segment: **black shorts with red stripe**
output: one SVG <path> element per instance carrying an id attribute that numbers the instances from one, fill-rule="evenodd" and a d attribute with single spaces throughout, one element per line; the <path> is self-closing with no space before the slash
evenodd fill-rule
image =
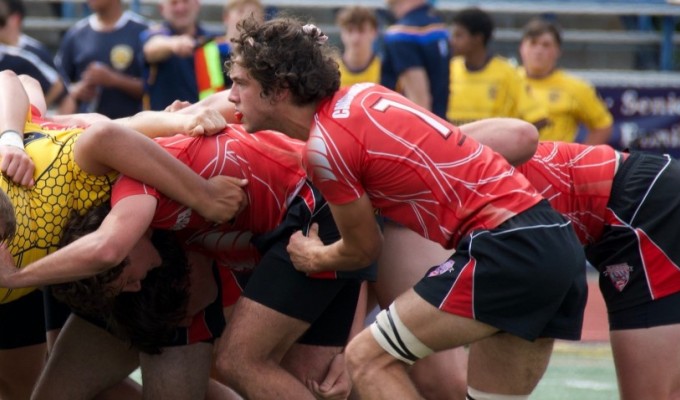
<path id="1" fill-rule="evenodd" d="M 587 292 L 585 273 L 585 259 L 582 248 L 568 220 L 551 208 L 547 201 L 543 201 L 506 221 L 495 229 L 474 231 L 461 240 L 454 254 L 444 263 L 431 269 L 414 288 L 421 297 L 441 310 L 463 317 L 474 319 L 528 340 L 545 337 L 573 340 L 580 338 Z"/>
<path id="2" fill-rule="evenodd" d="M 613 182 L 610 198 L 607 207 L 606 224 L 601 240 L 585 248 L 588 261 L 600 272 L 600 287 L 608 309 L 612 329 L 644 328 L 657 325 L 680 322 L 680 313 L 674 312 L 665 315 L 653 311 L 657 306 L 651 303 L 680 292 L 680 248 L 677 244 L 677 239 L 680 235 L 680 197 L 677 192 L 680 187 L 680 162 L 667 156 L 637 152 L 631 154 L 618 170 Z M 649 316 L 641 318 L 641 312 Z M 673 303 L 672 299 L 662 303 Z M 664 308 L 660 302 L 659 307 Z"/>
<path id="3" fill-rule="evenodd" d="M 311 326 L 297 343 L 325 346 L 344 346 L 348 339 L 356 308 L 361 282 L 365 280 L 375 280 L 377 270 L 375 264 L 355 271 L 344 271 L 310 275 L 297 271 L 294 267 L 286 248 L 291 235 L 298 230 L 306 234 L 313 223 L 319 223 L 319 236 L 326 245 L 341 239 L 328 205 L 317 190 L 308 185 L 309 190 L 300 192 L 307 195 L 299 196 L 292 202 L 282 223 L 272 232 L 257 237 L 253 241 L 262 255 L 261 260 L 253 271 L 243 295 L 250 299 L 291 317 L 309 322 Z"/>

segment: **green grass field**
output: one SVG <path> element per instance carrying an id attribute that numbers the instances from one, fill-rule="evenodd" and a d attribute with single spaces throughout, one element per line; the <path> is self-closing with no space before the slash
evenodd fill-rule
<path id="1" fill-rule="evenodd" d="M 615 400 L 619 398 L 614 367 L 609 343 L 557 342 L 547 372 L 530 399 L 543 400 Z"/>

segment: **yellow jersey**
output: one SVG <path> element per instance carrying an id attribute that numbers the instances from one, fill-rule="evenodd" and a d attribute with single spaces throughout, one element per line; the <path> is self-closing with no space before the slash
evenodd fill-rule
<path id="1" fill-rule="evenodd" d="M 16 234 L 8 245 L 18 269 L 56 250 L 61 236 L 62 230 L 73 211 L 83 214 L 91 207 L 100 204 L 109 199 L 111 186 L 118 173 L 113 173 L 103 176 L 95 176 L 82 171 L 74 160 L 74 146 L 83 128 L 67 128 L 46 123 L 36 123 L 28 121 L 25 126 L 24 139 L 26 151 L 34 161 L 36 170 L 34 174 L 35 186 L 29 188 L 15 184 L 5 175 L 0 176 L 0 185 L 14 205 L 17 224 Z M 36 288 L 9 289 L 0 287 L 0 303 L 6 303 L 18 299 Z"/>
<path id="2" fill-rule="evenodd" d="M 527 78 L 524 69 L 520 67 L 520 74 L 525 77 L 531 94 L 539 101 L 547 106 L 549 118 L 549 124 L 540 130 L 540 141 L 559 141 L 574 142 L 578 132 L 579 124 L 583 124 L 589 129 L 599 129 L 609 127 L 613 122 L 613 118 L 604 102 L 598 95 L 593 86 L 581 79 L 566 73 L 560 70 L 556 70 L 548 76 L 538 79 Z"/>
<path id="3" fill-rule="evenodd" d="M 341 75 L 341 87 L 349 86 L 358 83 L 367 82 L 376 83 L 380 83 L 381 62 L 379 58 L 374 55 L 369 64 L 364 68 L 360 70 L 353 70 L 347 67 L 342 59 L 339 59 L 338 62 Z"/>
<path id="4" fill-rule="evenodd" d="M 503 57 L 497 56 L 491 57 L 485 66 L 479 70 L 468 70 L 463 56 L 455 56 L 450 63 L 449 97 L 447 113 L 447 119 L 457 125 L 492 117 L 509 117 L 522 119 L 531 123 L 547 119 L 547 109 L 529 94 L 525 82 L 511 63 Z"/>

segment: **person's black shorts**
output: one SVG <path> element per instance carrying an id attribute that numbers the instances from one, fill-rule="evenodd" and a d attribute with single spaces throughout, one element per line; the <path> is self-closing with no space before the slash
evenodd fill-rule
<path id="1" fill-rule="evenodd" d="M 643 329 L 666 325 L 680 324 L 680 292 L 653 301 L 649 301 L 634 307 L 608 313 L 610 330 Z"/>
<path id="2" fill-rule="evenodd" d="M 680 197 L 677 192 L 680 185 L 680 162 L 667 156 L 637 152 L 631 154 L 618 170 L 613 182 L 610 199 L 607 205 L 607 221 L 601 239 L 586 248 L 586 254 L 589 261 L 600 273 L 600 288 L 611 315 L 625 315 L 628 310 L 653 310 L 656 306 L 648 304 L 680 292 L 680 247 L 677 242 L 680 235 Z M 629 311 L 633 315 L 638 311 Z"/>
<path id="3" fill-rule="evenodd" d="M 45 320 L 43 310 L 43 294 L 39 289 L 34 291 L 22 297 L 8 303 L 0 304 L 0 349 L 6 350 L 35 345 L 45 343 L 46 339 L 45 330 Z"/>
<path id="4" fill-rule="evenodd" d="M 310 207 L 310 202 L 300 197 L 296 198 L 290 206 L 284 221 L 272 232 L 256 237 L 253 242 L 262 254 L 262 259 L 254 270 L 244 290 L 244 296 L 288 316 L 308 322 L 312 325 L 298 343 L 329 346 L 342 346 L 346 344 L 354 317 L 362 280 L 374 280 L 377 272 L 375 264 L 355 271 L 326 273 L 310 276 L 296 270 L 286 249 L 290 236 L 296 231 L 300 230 L 306 233 L 311 225 L 316 222 L 319 226 L 319 236 L 325 244 L 330 244 L 340 239 L 340 235 L 334 222 L 329 207 L 316 190 L 312 190 L 315 194 L 314 207 Z"/>
<path id="5" fill-rule="evenodd" d="M 431 269 L 414 287 L 416 293 L 431 304 L 446 312 L 486 323 L 504 331 L 528 340 L 545 337 L 573 340 L 580 338 L 587 293 L 585 274 L 586 265 L 583 250 L 569 222 L 550 207 L 548 202 L 544 200 L 533 207 L 507 220 L 495 229 L 474 231 L 462 239 L 454 254 L 444 263 Z"/>

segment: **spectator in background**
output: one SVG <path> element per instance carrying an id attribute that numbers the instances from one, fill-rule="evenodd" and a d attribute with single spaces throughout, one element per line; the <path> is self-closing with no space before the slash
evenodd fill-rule
<path id="1" fill-rule="evenodd" d="M 381 60 L 374 51 L 375 41 L 378 35 L 378 20 L 373 10 L 362 6 L 354 5 L 342 9 L 337 13 L 336 24 L 340 29 L 340 37 L 343 47 L 343 52 L 339 62 L 341 77 L 341 86 L 348 86 L 356 83 L 365 82 L 380 83 Z"/>
<path id="2" fill-rule="evenodd" d="M 224 68 L 224 64 L 229 58 L 231 50 L 231 45 L 230 40 L 237 36 L 237 24 L 243 19 L 251 16 L 258 21 L 264 21 L 265 10 L 260 0 L 227 0 L 224 6 L 222 19 L 225 30 L 225 35 L 207 43 L 197 50 L 195 57 L 204 57 L 206 61 L 202 64 L 196 63 L 197 73 L 197 80 L 202 68 L 215 70 L 221 72 L 221 83 L 217 74 L 210 75 L 204 72 L 203 77 L 210 76 L 211 80 L 219 80 L 211 85 L 213 90 L 203 91 L 199 91 L 199 99 L 203 99 L 216 91 L 220 90 L 219 85 L 229 89 L 231 82 Z M 207 82 L 203 83 L 199 82 L 199 87 L 203 86 L 207 86 Z"/>
<path id="3" fill-rule="evenodd" d="M 87 3 L 93 14 L 81 20 L 68 30 L 61 44 L 56 58 L 57 64 L 65 72 L 72 83 L 70 90 L 72 96 L 78 101 L 78 112 L 97 112 L 112 118 L 119 118 L 129 116 L 141 111 L 141 101 L 143 93 L 141 50 L 140 33 L 148 27 L 142 17 L 129 11 L 124 11 L 121 0 L 88 0 Z"/>
<path id="4" fill-rule="evenodd" d="M 163 22 L 150 28 L 142 34 L 143 52 L 145 63 L 147 102 L 144 107 L 153 110 L 163 110 L 176 99 L 193 103 L 199 100 L 199 92 L 205 91 L 205 95 L 224 89 L 224 81 L 220 82 L 218 76 L 222 77 L 222 72 L 205 68 L 206 58 L 202 56 L 195 57 L 196 51 L 219 35 L 208 31 L 198 21 L 200 6 L 199 0 L 161 0 L 159 7 Z"/>
<path id="5" fill-rule="evenodd" d="M 493 117 L 511 117 L 523 119 L 533 124 L 539 129 L 547 124 L 547 109 L 530 95 L 523 80 L 513 65 L 503 57 L 489 53 L 488 46 L 493 34 L 494 23 L 490 15 L 477 8 L 469 8 L 460 11 L 453 17 L 452 45 L 455 56 L 450 63 L 450 85 L 447 118 L 455 124 L 459 125 L 481 119 Z"/>
<path id="6" fill-rule="evenodd" d="M 397 21 L 384 32 L 384 52 L 381 73 L 381 81 L 384 86 L 401 91 L 409 99 L 445 119 L 447 109 L 449 81 L 449 33 L 444 23 L 427 0 L 387 0 L 387 4 Z"/>
<path id="7" fill-rule="evenodd" d="M 73 101 L 68 95 L 67 86 L 64 79 L 55 66 L 52 55 L 42 43 L 22 32 L 22 26 L 25 13 L 25 8 L 22 0 L 0 0 L 0 42 L 3 46 L 2 51 L 5 55 L 0 62 L 0 69 L 12 69 L 15 73 L 29 75 L 39 82 L 44 93 L 48 107 L 57 107 L 59 113 L 72 113 L 76 109 Z M 9 46 L 14 48 L 5 48 Z"/>
<path id="8" fill-rule="evenodd" d="M 520 46 L 520 51 L 523 67 L 519 71 L 526 79 L 531 94 L 539 101 L 547 106 L 550 124 L 540 130 L 540 140 L 547 140 L 572 142 L 576 140 L 579 124 L 584 124 L 588 131 L 584 141 L 587 144 L 598 144 L 607 143 L 611 135 L 613 118 L 602 99 L 598 95 L 593 86 L 586 82 L 563 71 L 556 66 L 560 55 L 562 40 L 560 31 L 556 25 L 543 19 L 533 19 L 525 27 Z"/>

